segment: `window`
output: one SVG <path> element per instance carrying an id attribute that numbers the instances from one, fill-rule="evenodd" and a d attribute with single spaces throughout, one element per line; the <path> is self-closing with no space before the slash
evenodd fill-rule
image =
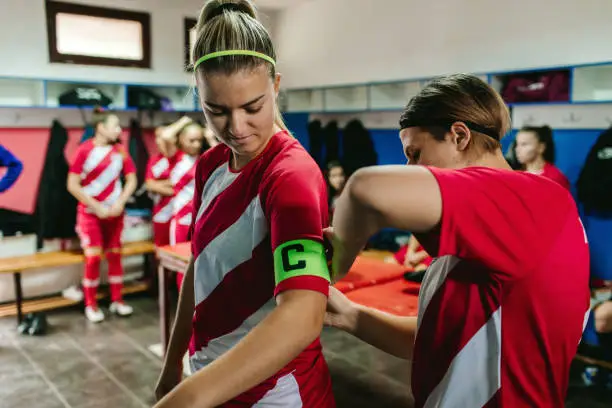
<path id="1" fill-rule="evenodd" d="M 73 4 L 51 1 L 46 1 L 47 26 L 50 62 L 97 65 L 147 68 L 151 68 L 151 52 L 150 15 L 146 13 Z"/>
<path id="2" fill-rule="evenodd" d="M 190 53 L 192 48 L 195 43 L 196 39 L 196 32 L 195 27 L 197 23 L 197 20 L 192 18 L 184 18 L 184 42 L 185 54 L 184 61 L 185 69 L 187 70 L 191 63 L 191 58 Z"/>

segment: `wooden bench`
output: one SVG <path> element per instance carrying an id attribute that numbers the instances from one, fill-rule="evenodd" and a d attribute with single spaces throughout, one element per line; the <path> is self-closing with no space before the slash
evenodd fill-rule
<path id="1" fill-rule="evenodd" d="M 59 252 L 36 253 L 36 254 L 0 259 L 0 274 L 13 274 L 15 287 L 15 302 L 0 306 L 0 317 L 17 315 L 18 324 L 22 321 L 23 313 L 28 313 L 59 308 L 74 305 L 81 302 L 59 296 L 46 297 L 32 300 L 24 301 L 21 280 L 21 274 L 43 268 L 74 265 L 84 263 L 85 257 L 81 251 L 57 251 Z M 145 255 L 155 254 L 155 245 L 149 241 L 125 243 L 121 251 L 122 256 Z M 126 285 L 123 289 L 124 294 L 140 292 L 147 289 L 148 285 L 141 283 Z M 98 294 L 99 299 L 104 294 Z"/>

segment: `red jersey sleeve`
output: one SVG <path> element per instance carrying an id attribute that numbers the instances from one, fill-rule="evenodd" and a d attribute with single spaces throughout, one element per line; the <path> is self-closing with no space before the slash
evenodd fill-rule
<path id="1" fill-rule="evenodd" d="M 275 295 L 286 290 L 295 289 L 313 290 L 328 295 L 330 278 L 326 260 L 322 234 L 323 226 L 327 224 L 328 212 L 325 184 L 322 174 L 315 164 L 301 158 L 284 160 L 289 164 L 281 168 L 275 169 L 263 182 L 261 195 L 263 199 L 264 212 L 269 223 L 271 246 L 274 255 L 275 283 Z"/>
<path id="2" fill-rule="evenodd" d="M 188 233 L 188 239 L 190 242 L 197 219 L 197 215 L 201 205 L 201 199 L 205 181 L 204 178 L 204 169 L 206 165 L 205 161 L 205 157 L 203 154 L 198 160 L 195 167 L 195 173 L 194 184 L 195 184 L 193 201 L 192 212 L 192 217 L 191 222 Z"/>
<path id="3" fill-rule="evenodd" d="M 72 173 L 80 175 L 82 173 L 84 164 L 87 158 L 87 156 L 90 150 L 89 148 L 89 144 L 81 144 L 77 149 L 72 159 L 69 169 L 69 173 Z"/>
<path id="4" fill-rule="evenodd" d="M 499 273 L 500 278 L 517 278 L 533 269 L 548 252 L 549 248 L 544 246 L 552 243 L 570 213 L 570 198 L 566 191 L 539 177 L 506 170 L 471 168 L 453 170 L 430 168 L 439 185 L 442 201 L 442 217 L 440 225 L 436 232 L 423 235 L 423 244 L 430 254 L 439 256 L 450 255 L 469 261 L 476 261 Z"/>
<path id="5" fill-rule="evenodd" d="M 157 162 L 159 160 L 159 156 L 158 155 L 154 155 L 149 158 L 147 164 L 145 176 L 145 180 L 152 180 L 156 179 L 156 178 L 153 173 L 153 167 Z"/>

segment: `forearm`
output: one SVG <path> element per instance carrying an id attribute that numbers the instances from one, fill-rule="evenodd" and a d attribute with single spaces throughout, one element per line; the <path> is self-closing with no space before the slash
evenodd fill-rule
<path id="1" fill-rule="evenodd" d="M 159 180 L 152 179 L 148 179 L 144 182 L 146 187 L 149 192 L 163 195 L 168 196 L 172 195 L 173 193 L 172 187 L 166 183 Z"/>
<path id="2" fill-rule="evenodd" d="M 191 259 L 186 270 L 179 297 L 177 310 L 165 359 L 165 364 L 179 364 L 188 348 L 189 343 L 192 331 L 192 320 L 195 306 L 194 301 L 194 261 Z"/>
<path id="3" fill-rule="evenodd" d="M 365 342 L 388 353 L 403 359 L 412 359 L 413 348 L 417 327 L 417 317 L 405 317 L 392 315 L 375 309 L 359 305 L 355 305 L 355 326 L 345 330 Z"/>
<path id="4" fill-rule="evenodd" d="M 118 203 L 120 203 L 123 207 L 127 203 L 128 199 L 133 195 L 136 189 L 137 185 L 137 180 L 136 176 L 133 172 L 126 177 L 126 182 L 124 186 L 121 194 L 118 199 Z"/>
<path id="5" fill-rule="evenodd" d="M 420 251 L 416 253 L 415 252 L 413 264 L 419 264 L 422 262 L 429 256 L 427 252 L 425 251 Z"/>
<path id="6" fill-rule="evenodd" d="M 165 141 L 175 141 L 178 134 L 184 127 L 193 121 L 192 119 L 186 116 L 183 116 L 177 121 L 164 128 L 160 133 L 161 139 Z"/>
<path id="7" fill-rule="evenodd" d="M 376 213 L 361 202 L 358 195 L 354 194 L 354 190 L 355 182 L 348 184 L 338 201 L 333 219 L 334 239 L 335 239 L 333 265 L 333 280 L 336 281 L 344 277 L 352 265 L 355 259 L 367 243 L 368 239 L 381 228 L 379 216 Z"/>
<path id="8" fill-rule="evenodd" d="M 75 183 L 71 183 L 69 182 L 67 186 L 67 190 L 82 204 L 90 208 L 93 208 L 99 205 L 100 203 L 92 197 L 84 192 L 83 188 L 79 184 Z"/>
<path id="9" fill-rule="evenodd" d="M 325 299 L 323 295 L 316 294 L 320 297 L 317 307 L 319 310 L 315 313 L 301 302 L 289 302 L 278 306 L 253 330 L 233 348 L 218 359 L 187 379 L 160 402 L 159 407 L 216 407 L 250 389 L 274 375 L 295 358 L 320 335 L 325 307 Z"/>

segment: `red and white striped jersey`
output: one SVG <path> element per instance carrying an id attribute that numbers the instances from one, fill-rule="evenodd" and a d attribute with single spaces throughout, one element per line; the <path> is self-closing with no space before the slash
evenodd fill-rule
<path id="1" fill-rule="evenodd" d="M 195 187 L 195 177 L 197 157 L 191 156 L 180 151 L 173 157 L 174 161 L 170 173 L 170 177 L 174 190 L 175 194 L 172 201 L 172 216 L 177 224 L 187 226 L 191 225 L 193 206 L 193 202 Z"/>
<path id="2" fill-rule="evenodd" d="M 419 296 L 418 328 L 414 348 L 412 386 L 416 407 L 562 407 L 566 396 L 570 364 L 577 350 L 589 310 L 589 248 L 575 203 L 568 191 L 555 182 L 540 176 L 507 170 L 474 167 L 455 170 L 430 168 L 438 183 L 441 192 L 443 213 L 439 228 L 427 234 L 417 234 L 417 238 L 430 255 L 437 257 L 425 273 Z"/>
<path id="3" fill-rule="evenodd" d="M 160 153 L 158 153 L 150 158 L 147 166 L 146 179 L 155 180 L 165 180 L 170 178 L 171 166 L 171 160 Z M 171 203 L 173 196 L 165 196 L 158 194 L 152 194 L 153 203 L 152 216 L 152 221 L 156 223 L 168 223 L 172 217 L 173 213 Z"/>
<path id="4" fill-rule="evenodd" d="M 94 139 L 89 139 L 81 144 L 77 149 L 74 159 L 68 172 L 80 175 L 81 181 L 81 185 L 85 194 L 90 196 L 104 205 L 108 207 L 112 206 L 120 196 L 122 192 L 122 184 L 120 178 L 122 174 L 127 175 L 135 172 L 136 169 L 133 161 L 123 146 L 119 143 L 110 145 L 100 146 L 94 144 Z M 92 210 L 87 208 L 84 204 L 78 203 L 78 211 L 92 212 Z"/>
<path id="5" fill-rule="evenodd" d="M 287 261 L 288 267 L 299 267 L 304 273 L 281 280 L 274 277 L 277 272 L 273 255 L 276 249 L 303 252 L 305 248 L 292 244 L 298 240 L 304 243 L 322 246 L 322 228 L 327 225 L 328 217 L 326 185 L 320 170 L 314 161 L 296 140 L 284 131 L 273 136 L 263 153 L 239 171 L 233 171 L 230 166 L 231 149 L 219 144 L 205 153 L 197 163 L 191 246 L 195 261 L 194 278 L 194 290 L 195 308 L 190 346 L 190 363 L 193 371 L 200 369 L 224 354 L 238 343 L 275 308 L 275 295 L 290 289 L 310 290 L 328 294 L 330 283 L 305 261 Z M 226 406 L 274 406 L 290 408 L 330 408 L 335 406 L 328 369 L 322 354 L 320 342 L 318 338 L 282 370 L 267 380 L 229 402 Z"/>

